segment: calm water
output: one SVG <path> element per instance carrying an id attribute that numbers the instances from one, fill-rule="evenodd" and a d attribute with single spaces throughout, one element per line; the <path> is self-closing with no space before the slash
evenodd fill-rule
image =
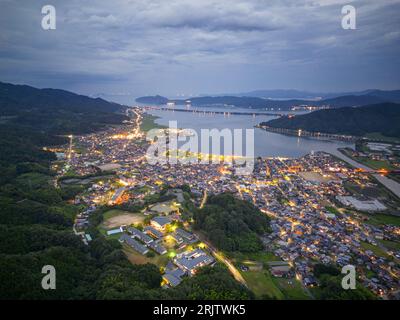
<path id="1" fill-rule="evenodd" d="M 346 143 L 338 141 L 330 141 L 319 139 L 294 137 L 268 132 L 261 129 L 255 128 L 254 136 L 255 144 L 254 148 L 255 152 L 255 156 L 267 156 L 298 157 L 309 153 L 312 151 L 324 151 L 331 152 L 340 147 L 353 146 L 353 144 Z M 187 128 L 194 129 L 200 135 L 200 129 L 211 129 L 215 128 L 220 130 L 225 128 L 232 129 L 243 128 L 241 129 L 252 128 L 258 123 L 276 118 L 276 117 L 268 115 L 235 115 L 225 116 L 222 114 L 209 114 L 186 112 L 152 110 L 147 113 L 159 117 L 156 121 L 157 124 L 168 126 L 168 122 L 172 120 L 177 121 L 178 128 Z M 207 108 L 196 107 L 195 110 L 216 111 L 226 111 L 249 112 L 249 109 L 213 107 Z"/>

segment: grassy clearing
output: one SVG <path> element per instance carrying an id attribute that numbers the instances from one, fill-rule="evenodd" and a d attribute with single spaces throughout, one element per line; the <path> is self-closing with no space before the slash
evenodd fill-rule
<path id="1" fill-rule="evenodd" d="M 143 223 L 145 218 L 144 214 L 140 213 L 134 213 L 122 210 L 116 209 L 111 210 L 107 211 L 103 214 L 103 221 L 98 227 L 99 231 L 106 236 L 106 231 L 123 225 L 129 225 Z"/>
<path id="2" fill-rule="evenodd" d="M 280 288 L 283 293 L 285 297 L 285 299 L 294 300 L 306 300 L 310 299 L 310 297 L 304 290 L 304 289 L 299 281 L 295 279 L 275 278 L 273 280 L 278 287 Z"/>
<path id="3" fill-rule="evenodd" d="M 382 249 L 379 246 L 375 246 L 371 244 L 365 242 L 361 242 L 361 247 L 365 249 L 365 250 L 369 250 L 373 252 L 375 255 L 386 258 L 390 258 L 390 256 Z"/>
<path id="4" fill-rule="evenodd" d="M 371 186 L 360 186 L 353 183 L 348 182 L 344 182 L 344 187 L 350 192 L 355 195 L 363 195 L 363 196 L 376 198 L 377 197 L 383 197 L 387 198 L 389 196 L 388 195 L 385 189 L 383 188 Z"/>
<path id="5" fill-rule="evenodd" d="M 251 291 L 253 291 L 257 298 L 262 298 L 266 296 L 277 299 L 285 299 L 284 295 L 280 289 L 277 286 L 268 271 L 248 271 L 244 272 L 240 272 L 246 281 Z"/>
<path id="6" fill-rule="evenodd" d="M 169 257 L 168 253 L 163 255 L 159 255 L 157 254 L 156 253 L 154 257 L 148 257 L 137 252 L 129 246 L 125 244 L 123 244 L 123 251 L 127 257 L 129 261 L 133 264 L 144 264 L 149 263 L 157 265 L 159 267 L 165 267 L 168 262 L 169 258 Z"/>
<path id="7" fill-rule="evenodd" d="M 246 254 L 239 252 L 231 253 L 227 254 L 232 258 L 232 260 L 239 264 L 244 261 L 248 260 L 263 263 L 264 266 L 266 266 L 268 262 L 273 261 L 281 261 L 281 259 L 270 252 L 266 252 L 262 251 L 264 252 L 250 253 L 246 253 Z"/>
<path id="8" fill-rule="evenodd" d="M 395 167 L 391 165 L 388 161 L 378 160 L 367 159 L 359 157 L 358 156 L 355 160 L 373 169 L 378 169 L 376 170 L 383 169 L 392 170 L 396 169 Z"/>
<path id="9" fill-rule="evenodd" d="M 167 128 L 154 122 L 158 117 L 152 115 L 146 114 L 144 114 L 141 125 L 141 127 L 140 127 L 142 131 L 146 132 L 152 129 L 157 128 Z"/>
<path id="10" fill-rule="evenodd" d="M 326 210 L 333 214 L 338 214 L 340 213 L 335 207 L 329 206 L 324 207 L 326 208 Z"/>
<path id="11" fill-rule="evenodd" d="M 369 221 L 368 219 L 367 223 L 375 226 L 379 226 L 385 224 L 389 224 L 397 226 L 400 226 L 400 216 L 389 215 L 385 214 L 362 214 L 365 216 L 369 218 Z"/>
<path id="12" fill-rule="evenodd" d="M 307 299 L 311 298 L 307 295 L 302 287 L 300 282 L 295 279 L 273 278 L 268 269 L 268 262 L 275 261 L 281 261 L 281 259 L 270 252 L 266 252 L 250 253 L 246 254 L 238 252 L 232 253 L 228 254 L 237 266 L 242 264 L 247 265 L 249 264 L 246 262 L 262 263 L 265 269 L 258 271 L 240 271 L 242 275 L 245 279 L 251 291 L 253 291 L 257 298 L 267 297 L 277 299 Z"/>
<path id="13" fill-rule="evenodd" d="M 388 249 L 393 251 L 397 251 L 400 250 L 400 242 L 398 242 L 387 240 L 380 240 L 377 242 L 379 242 Z"/>

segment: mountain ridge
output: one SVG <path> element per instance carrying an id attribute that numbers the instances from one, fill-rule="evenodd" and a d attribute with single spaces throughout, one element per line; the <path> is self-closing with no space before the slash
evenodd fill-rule
<path id="1" fill-rule="evenodd" d="M 136 102 L 144 104 L 163 105 L 169 102 L 173 102 L 178 105 L 184 105 L 189 99 L 192 105 L 197 106 L 205 106 L 216 105 L 231 106 L 254 109 L 271 109 L 273 108 L 285 110 L 289 110 L 294 106 L 310 105 L 319 107 L 326 106 L 330 106 L 331 108 L 350 107 L 355 107 L 372 104 L 388 102 L 400 102 L 400 90 L 389 94 L 372 95 L 368 94 L 362 95 L 349 95 L 330 98 L 314 101 L 297 99 L 281 100 L 273 100 L 256 97 L 221 96 L 212 96 L 196 97 L 188 99 L 169 99 L 160 95 L 152 96 L 137 97 Z M 390 94 L 390 98 L 386 97 Z"/>
<path id="2" fill-rule="evenodd" d="M 357 108 L 345 107 L 341 108 L 320 110 L 307 114 L 295 116 L 286 116 L 271 120 L 267 122 L 260 123 L 260 126 L 298 130 L 300 129 L 312 132 L 319 132 L 337 134 L 345 134 L 359 136 L 364 136 L 368 134 L 379 133 L 385 136 L 400 138 L 400 104 L 392 103 L 380 103 Z"/>

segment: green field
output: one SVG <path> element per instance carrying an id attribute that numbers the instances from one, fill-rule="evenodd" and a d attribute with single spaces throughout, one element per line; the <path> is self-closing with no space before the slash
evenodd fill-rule
<path id="1" fill-rule="evenodd" d="M 369 221 L 368 219 L 367 223 L 372 225 L 379 226 L 385 224 L 389 224 L 397 226 L 400 226 L 400 216 L 389 215 L 385 214 L 362 214 L 365 216 L 369 218 Z"/>
<path id="2" fill-rule="evenodd" d="M 388 161 L 379 160 L 375 160 L 367 158 L 361 157 L 357 157 L 353 156 L 351 152 L 347 149 L 340 149 L 339 151 L 355 161 L 365 165 L 372 169 L 377 169 L 375 170 L 383 169 L 392 170 L 397 169 L 391 165 Z"/>
<path id="3" fill-rule="evenodd" d="M 299 281 L 295 279 L 275 278 L 273 280 L 281 290 L 283 293 L 285 297 L 285 299 L 294 300 L 307 300 L 311 297 L 307 294 Z"/>
<path id="4" fill-rule="evenodd" d="M 379 170 L 380 169 L 395 170 L 396 168 L 391 165 L 388 161 L 378 160 L 367 159 L 359 157 L 358 156 L 355 160 L 373 169 Z"/>
<path id="5" fill-rule="evenodd" d="M 326 208 L 326 210 L 333 214 L 338 214 L 340 213 L 335 207 L 329 206 L 324 207 Z"/>
<path id="6" fill-rule="evenodd" d="M 387 240 L 379 240 L 380 243 L 388 249 L 391 250 L 396 251 L 400 250 L 400 242 L 391 241 Z"/>
<path id="7" fill-rule="evenodd" d="M 365 242 L 361 242 L 361 247 L 365 249 L 366 250 L 370 250 L 376 255 L 381 257 L 388 258 L 390 257 L 385 251 L 378 246 L 373 245 Z"/>
<path id="8" fill-rule="evenodd" d="M 113 236 L 107 236 L 105 231 L 116 228 L 122 225 L 132 225 L 144 223 L 143 222 L 145 218 L 144 214 L 140 212 L 136 213 L 131 212 L 117 209 L 112 209 L 103 213 L 103 222 L 97 227 L 100 232 L 108 238 L 106 239 L 112 239 L 117 237 L 117 235 Z"/>
<path id="9" fill-rule="evenodd" d="M 266 252 L 262 251 L 264 252 L 252 253 L 246 253 L 246 254 L 238 252 L 231 253 L 227 254 L 235 263 L 239 264 L 244 261 L 248 260 L 258 262 L 264 263 L 264 267 L 268 262 L 273 261 L 280 261 L 281 259 L 270 252 Z"/>
<path id="10" fill-rule="evenodd" d="M 268 271 L 248 271 L 244 272 L 240 272 L 246 281 L 251 291 L 255 294 L 257 298 L 262 298 L 266 296 L 277 299 L 285 299 L 284 295 L 274 282 L 271 276 Z"/>
<path id="11" fill-rule="evenodd" d="M 304 290 L 299 281 L 294 278 L 290 279 L 282 278 L 275 278 L 266 270 L 261 271 L 250 271 L 240 272 L 246 281 L 251 291 L 255 294 L 257 298 L 263 298 L 267 297 L 275 299 L 304 300 L 310 298 Z"/>
<path id="12" fill-rule="evenodd" d="M 233 262 L 234 262 L 236 266 L 242 265 L 248 265 L 252 262 L 258 262 L 263 264 L 263 270 L 257 271 L 240 271 L 242 275 L 245 279 L 251 291 L 253 291 L 257 298 L 267 297 L 277 299 L 308 299 L 310 298 L 306 293 L 301 285 L 301 283 L 295 279 L 276 278 L 271 275 L 268 269 L 268 262 L 275 261 L 281 261 L 281 259 L 270 252 L 266 252 L 253 253 L 243 253 L 237 252 L 228 254 Z"/>
<path id="13" fill-rule="evenodd" d="M 166 128 L 165 126 L 159 125 L 155 123 L 155 121 L 158 117 L 147 114 L 144 114 L 143 117 L 142 122 L 140 127 L 142 131 L 146 132 L 152 129 L 162 128 Z"/>
<path id="14" fill-rule="evenodd" d="M 122 245 L 123 249 L 123 250 L 129 261 L 133 264 L 144 264 L 149 263 L 157 265 L 159 267 L 165 267 L 168 262 L 169 258 L 168 253 L 163 255 L 160 255 L 156 253 L 154 257 L 150 257 L 150 258 L 137 252 L 129 246 L 125 244 Z"/>

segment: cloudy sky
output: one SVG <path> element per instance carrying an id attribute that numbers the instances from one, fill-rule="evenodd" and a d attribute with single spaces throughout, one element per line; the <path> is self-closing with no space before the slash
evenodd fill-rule
<path id="1" fill-rule="evenodd" d="M 400 89 L 400 0 L 136 0 L 90 1 L 26 0 L 22 1 L 0 0 L 0 81 L 23 83 L 40 87 L 58 87 L 85 94 L 142 95 L 159 93 L 164 95 L 243 92 L 258 89 L 296 89 L 327 92 L 356 90 L 369 88 Z M 56 30 L 44 31 L 41 26 L 41 7 L 47 4 L 55 5 L 57 16 Z M 357 30 L 344 30 L 341 26 L 341 8 L 348 3 L 357 9 Z"/>

